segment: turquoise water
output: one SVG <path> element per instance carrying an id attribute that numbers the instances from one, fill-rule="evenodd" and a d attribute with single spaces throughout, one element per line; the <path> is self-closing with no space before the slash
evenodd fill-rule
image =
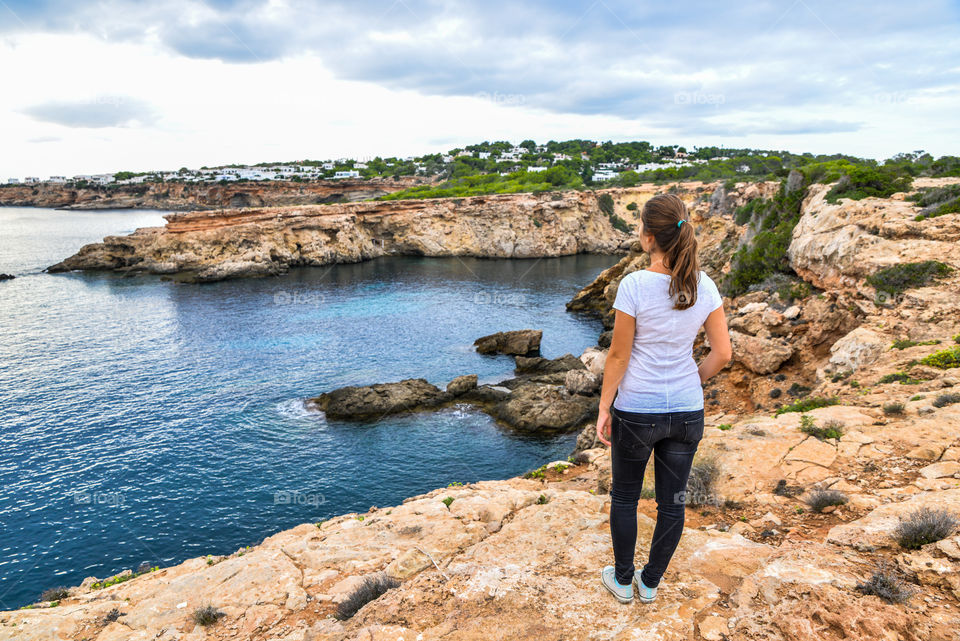
<path id="1" fill-rule="evenodd" d="M 530 438 L 500 428 L 486 415 L 465 407 L 359 423 L 329 421 L 304 409 L 302 399 L 336 387 L 422 377 L 440 386 L 459 374 L 477 373 L 484 382 L 510 377 L 513 359 L 478 355 L 471 349 L 474 338 L 503 329 L 543 328 L 543 355 L 580 354 L 603 331 L 599 321 L 565 312 L 564 302 L 617 258 L 591 255 L 535 260 L 388 258 L 357 264 L 297 270 L 283 277 L 199 285 L 174 284 L 154 276 L 123 277 L 111 274 L 44 274 L 41 270 L 100 238 L 162 223 L 159 212 L 69 212 L 0 207 L 0 271 L 19 276 L 0 283 L 0 609 L 31 603 L 45 587 L 79 584 L 88 575 L 103 577 L 143 563 L 169 565 L 197 555 L 228 553 L 296 524 L 389 504 L 452 482 L 510 477 L 571 453 L 576 435 Z"/>

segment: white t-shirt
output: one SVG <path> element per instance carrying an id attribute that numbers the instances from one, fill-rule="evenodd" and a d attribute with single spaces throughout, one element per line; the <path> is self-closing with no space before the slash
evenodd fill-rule
<path id="1" fill-rule="evenodd" d="M 710 313 L 722 306 L 722 298 L 714 281 L 704 272 L 700 272 L 697 300 L 693 306 L 678 311 L 668 293 L 671 275 L 645 270 L 639 270 L 629 274 L 621 279 L 613 307 L 636 318 L 636 330 L 628 366 L 613 404 L 615 408 L 623 411 L 655 413 L 698 410 L 704 407 L 703 394 L 697 366 L 692 354 L 692 347 L 700 328 Z"/>

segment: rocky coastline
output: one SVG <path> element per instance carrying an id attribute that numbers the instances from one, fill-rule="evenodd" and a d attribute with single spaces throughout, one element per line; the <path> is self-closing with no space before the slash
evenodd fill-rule
<path id="1" fill-rule="evenodd" d="M 445 486 L 392 505 L 297 526 L 228 555 L 193 558 L 178 565 L 89 580 L 29 609 L 0 613 L 0 641 L 66 639 L 329 641 L 396 639 L 670 639 L 762 641 L 854 640 L 949 641 L 960 627 L 960 241 L 960 213 L 922 219 L 904 195 L 827 203 L 828 184 L 808 187 L 786 253 L 797 278 L 773 281 L 724 301 L 734 342 L 734 361 L 706 386 L 706 427 L 689 490 L 686 530 L 655 603 L 620 605 L 598 583 L 600 567 L 611 562 L 609 523 L 610 453 L 596 441 L 590 416 L 559 429 L 583 429 L 568 460 L 550 462 L 517 478 Z M 515 355 L 516 377 L 487 387 L 468 374 L 439 387 L 420 379 L 327 391 L 309 402 L 332 415 L 363 420 L 376 411 L 424 411 L 463 399 L 487 410 L 510 429 L 542 429 L 523 425 L 549 393 L 594 403 L 612 327 L 611 305 L 622 276 L 645 266 L 646 257 L 628 244 L 621 259 L 571 299 L 568 309 L 600 315 L 607 329 L 583 355 L 541 358 L 537 333 L 478 338 L 477 347 Z M 737 210 L 752 198 L 773 196 L 776 183 L 680 186 L 701 242 L 705 270 L 717 280 L 734 270 L 736 250 L 756 233 L 757 221 L 738 221 Z M 640 501 L 638 561 L 652 536 L 656 505 L 647 493 Z M 912 280 L 896 270 L 930 260 L 944 266 L 934 278 Z M 652 192 L 617 193 L 617 213 Z M 121 250 L 88 250 L 108 265 Z M 960 181 L 916 179 L 914 189 Z M 179 219 L 202 234 L 203 217 Z M 196 615 L 209 605 L 217 613 L 212 622 Z M 694 348 L 699 358 L 707 347 L 700 340 Z M 515 400 L 516 411 L 496 410 Z"/>
<path id="2" fill-rule="evenodd" d="M 424 179 L 406 177 L 395 179 L 346 180 L 314 182 L 291 182 L 275 181 L 263 182 L 187 183 L 177 182 L 83 187 L 54 183 L 21 184 L 0 186 L 0 206 L 36 207 L 79 210 L 116 209 L 155 209 L 171 211 L 218 210 L 242 207 L 266 207 L 348 202 L 370 199 L 429 182 Z"/>
<path id="3" fill-rule="evenodd" d="M 86 244 L 78 253 L 51 267 L 47 271 L 91 270 L 159 274 L 185 281 L 206 282 L 234 278 L 279 275 L 294 267 L 357 262 L 387 255 L 458 256 L 501 258 L 532 258 L 589 253 L 622 253 L 629 242 L 629 234 L 615 229 L 609 217 L 600 210 L 596 193 L 575 191 L 543 194 L 514 194 L 421 200 L 382 201 L 287 207 L 246 208 L 167 215 L 165 227 L 139 229 L 127 236 L 109 236 L 101 243 Z"/>

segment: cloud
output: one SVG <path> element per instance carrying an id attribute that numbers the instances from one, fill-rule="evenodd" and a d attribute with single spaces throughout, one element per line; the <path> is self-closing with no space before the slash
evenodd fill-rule
<path id="1" fill-rule="evenodd" d="M 23 108 L 20 112 L 42 122 L 47 122 L 73 128 L 94 128 L 121 127 L 152 124 L 158 119 L 154 109 L 149 103 L 125 96 L 99 96 L 88 100 L 58 101 L 50 101 Z"/>
<path id="2" fill-rule="evenodd" d="M 155 44 L 182 57 L 249 66 L 316 55 L 335 77 L 428 96 L 484 97 L 503 106 L 540 110 L 546 114 L 614 117 L 647 123 L 671 122 L 670 130 L 692 136 L 776 133 L 791 135 L 858 131 L 883 100 L 941 92 L 958 101 L 960 47 L 958 5 L 936 0 L 876 5 L 866 12 L 859 4 L 820 0 L 792 2 L 719 3 L 702 0 L 679 3 L 640 3 L 633 0 L 600 0 L 590 3 L 556 0 L 457 2 L 442 0 L 324 0 L 172 0 L 162 3 L 109 0 L 87 3 L 58 0 L 6 0 L 19 20 L 0 20 L 0 31 L 86 32 L 105 40 Z M 116 122 L 144 121 L 146 114 L 65 110 L 63 105 L 48 106 L 34 116 L 84 123 L 70 126 L 111 126 Z"/>
<path id="3" fill-rule="evenodd" d="M 58 142 L 62 140 L 62 137 L 52 136 L 40 136 L 27 139 L 27 143 L 37 143 Z"/>

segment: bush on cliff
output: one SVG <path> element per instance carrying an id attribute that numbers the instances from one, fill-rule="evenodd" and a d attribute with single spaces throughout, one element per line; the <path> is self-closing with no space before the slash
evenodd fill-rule
<path id="1" fill-rule="evenodd" d="M 202 626 L 207 626 L 215 624 L 218 620 L 227 615 L 210 604 L 196 608 L 191 616 L 195 624 Z"/>
<path id="2" fill-rule="evenodd" d="M 378 573 L 365 578 L 362 583 L 339 604 L 336 611 L 336 618 L 343 620 L 349 619 L 366 604 L 378 598 L 391 589 L 400 586 L 399 580 L 383 573 Z"/>
<path id="3" fill-rule="evenodd" d="M 935 279 L 944 277 L 950 274 L 953 270 L 949 265 L 935 260 L 928 260 L 919 262 L 898 264 L 878 271 L 867 278 L 866 282 L 879 291 L 895 294 L 901 293 L 907 289 L 925 286 Z"/>
<path id="4" fill-rule="evenodd" d="M 826 196 L 827 203 L 836 203 L 841 198 L 847 198 L 857 200 L 869 197 L 885 198 L 897 192 L 909 191 L 913 178 L 902 173 L 893 167 L 886 167 L 851 166 L 846 168 L 844 174 Z"/>
<path id="5" fill-rule="evenodd" d="M 920 360 L 920 364 L 941 369 L 947 369 L 956 367 L 960 367 L 960 346 L 957 346 L 936 352 L 927 356 Z"/>
<path id="6" fill-rule="evenodd" d="M 941 187 L 922 188 L 907 198 L 923 209 L 914 219 L 919 220 L 960 212 L 960 183 Z"/>
<path id="7" fill-rule="evenodd" d="M 746 293 L 751 285 L 759 284 L 775 273 L 792 273 L 786 253 L 795 226 L 799 220 L 802 200 L 810 180 L 796 172 L 791 172 L 792 178 L 783 179 L 776 195 L 769 200 L 755 199 L 735 213 L 738 223 L 743 224 L 749 221 L 757 231 L 749 243 L 740 247 L 731 259 L 731 269 L 722 282 L 722 287 L 727 295 L 736 296 Z"/>
<path id="8" fill-rule="evenodd" d="M 559 165 L 541 172 L 518 171 L 502 176 L 494 173 L 486 174 L 476 174 L 454 177 L 438 185 L 422 185 L 395 192 L 379 197 L 379 200 L 422 199 L 527 192 L 539 192 L 569 189 L 583 189 L 583 180 L 569 168 Z"/>

